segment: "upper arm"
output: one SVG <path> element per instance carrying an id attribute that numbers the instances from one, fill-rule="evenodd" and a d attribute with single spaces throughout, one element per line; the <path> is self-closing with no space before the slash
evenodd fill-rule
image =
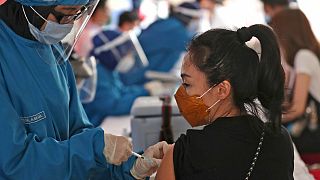
<path id="1" fill-rule="evenodd" d="M 162 179 L 169 180 L 175 180 L 174 167 L 173 160 L 173 156 L 174 146 L 171 146 L 165 155 L 157 172 L 156 179 L 157 180 L 164 180 Z"/>
<path id="2" fill-rule="evenodd" d="M 307 102 L 309 91 L 309 90 L 311 83 L 311 78 L 317 69 L 315 68 L 320 65 L 319 64 L 317 56 L 311 51 L 306 49 L 302 49 L 304 50 L 299 50 L 295 57 L 294 62 L 294 69 L 297 75 L 296 76 L 292 102 L 291 101 L 291 106 L 287 114 L 284 115 L 284 121 L 289 121 L 294 119 L 302 115 L 305 109 Z"/>
<path id="3" fill-rule="evenodd" d="M 310 86 L 310 81 L 311 79 L 309 75 L 303 73 L 299 73 L 296 77 L 296 81 L 294 90 L 292 106 L 295 107 L 296 111 L 300 112 L 304 110 L 307 102 L 309 86 Z"/>
<path id="4" fill-rule="evenodd" d="M 306 106 L 308 96 L 308 92 L 310 84 L 311 79 L 309 75 L 304 73 L 298 73 L 296 77 L 295 85 L 293 93 L 293 98 L 291 106 L 287 114 L 284 115 L 284 119 L 285 121 L 289 121 L 298 117 L 303 114 L 304 110 Z"/>

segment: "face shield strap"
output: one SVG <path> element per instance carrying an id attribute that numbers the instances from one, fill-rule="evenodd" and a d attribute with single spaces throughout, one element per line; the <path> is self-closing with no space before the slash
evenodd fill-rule
<path id="1" fill-rule="evenodd" d="M 108 41 L 107 37 L 106 37 L 100 33 L 99 36 L 105 43 L 104 45 L 98 47 L 94 49 L 95 54 L 99 55 L 101 53 L 105 51 L 109 51 L 110 50 L 115 54 L 112 50 L 117 48 L 114 48 L 118 46 L 119 46 L 130 40 L 132 43 L 140 59 L 143 66 L 147 66 L 149 64 L 148 60 L 140 43 L 134 31 L 132 29 L 131 31 L 123 33 L 119 36 L 111 41 Z"/>

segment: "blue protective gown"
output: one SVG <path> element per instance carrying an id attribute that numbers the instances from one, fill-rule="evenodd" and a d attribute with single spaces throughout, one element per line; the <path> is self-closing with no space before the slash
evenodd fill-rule
<path id="1" fill-rule="evenodd" d="M 90 54 L 91 55 L 95 57 L 100 63 L 108 69 L 110 70 L 114 70 L 118 64 L 121 59 L 133 50 L 133 44 L 128 41 L 125 42 L 113 48 L 113 52 L 110 50 L 104 51 L 98 54 L 95 51 L 95 49 L 104 45 L 112 41 L 117 38 L 121 35 L 121 32 L 112 30 L 105 30 L 100 33 L 94 37 L 92 41 L 93 45 L 93 49 Z M 114 53 L 115 51 L 116 55 Z"/>
<path id="2" fill-rule="evenodd" d="M 99 128 L 93 128 L 89 121 L 82 107 L 78 97 L 73 73 L 69 62 L 56 63 L 53 55 L 52 46 L 46 45 L 20 37 L 16 34 L 4 23 L 0 19 L 0 125 L 0 179 L 30 179 L 35 180 L 40 179 L 53 180 L 76 179 L 97 179 L 99 175 L 105 179 L 133 179 L 129 172 L 135 159 L 132 157 L 125 163 L 120 166 L 114 166 L 107 163 L 103 155 L 104 141 L 103 130 Z"/>
<path id="3" fill-rule="evenodd" d="M 142 84 L 146 82 L 145 73 L 148 70 L 158 71 L 162 72 L 166 72 L 170 71 L 178 60 L 182 52 L 184 52 L 188 43 L 191 39 L 191 37 L 186 27 L 177 19 L 173 17 L 169 17 L 171 18 L 159 20 L 150 25 L 147 29 L 143 30 L 141 34 L 138 38 L 141 45 L 149 61 L 149 65 L 147 67 L 138 69 L 136 68 L 129 72 L 120 74 L 120 76 L 124 84 L 130 85 L 131 84 Z"/>
<path id="4" fill-rule="evenodd" d="M 136 98 L 140 96 L 147 96 L 149 92 L 145 90 L 143 86 L 125 86 L 121 81 L 117 72 L 109 70 L 103 65 L 100 62 L 97 66 L 98 79 L 97 80 L 97 88 L 95 97 L 93 101 L 89 103 L 83 105 L 86 112 L 90 120 L 95 126 L 99 126 L 105 117 L 113 115 L 120 115 L 129 114 L 133 103 Z"/>

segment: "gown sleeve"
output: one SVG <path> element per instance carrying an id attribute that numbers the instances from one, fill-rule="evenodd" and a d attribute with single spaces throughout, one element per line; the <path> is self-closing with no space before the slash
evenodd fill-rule
<path id="1" fill-rule="evenodd" d="M 70 89 L 70 125 L 71 135 L 77 134 L 83 132 L 87 129 L 89 129 L 93 127 L 89 121 L 79 98 L 74 76 L 70 63 L 67 63 L 67 70 Z M 90 177 L 90 179 L 120 179 L 118 180 L 127 179 L 125 180 L 135 179 L 131 176 L 130 171 L 136 159 L 135 157 L 131 157 L 128 161 L 119 166 L 115 166 L 107 163 L 103 163 L 105 162 L 104 154 L 103 156 L 102 150 L 98 157 L 102 163 L 98 164 L 100 168 L 94 170 L 94 171 Z M 104 142 L 102 137 L 101 142 Z M 101 130 L 103 129 L 97 128 L 95 128 Z M 75 169 L 80 169 L 76 167 Z M 104 143 L 103 146 L 104 148 Z"/>
<path id="2" fill-rule="evenodd" d="M 93 172 L 103 169 L 109 172 L 110 177 L 121 177 L 118 179 L 133 179 L 130 174 L 129 171 L 134 161 L 133 157 L 122 166 L 114 166 L 106 163 L 103 154 L 104 143 L 103 138 L 103 130 L 98 128 L 91 128 L 91 126 L 87 121 L 80 105 L 76 106 L 79 102 L 74 93 L 70 103 L 70 137 L 68 140 L 58 141 L 53 138 L 48 137 L 41 140 L 35 133 L 27 133 L 23 123 L 20 119 L 10 100 L 10 96 L 7 91 L 6 84 L 3 78 L 1 68 L 0 71 L 0 136 L 1 140 L 0 151 L 0 177 L 6 179 L 88 179 L 92 177 Z M 74 86 L 71 82 L 70 89 L 71 92 L 75 92 Z"/>

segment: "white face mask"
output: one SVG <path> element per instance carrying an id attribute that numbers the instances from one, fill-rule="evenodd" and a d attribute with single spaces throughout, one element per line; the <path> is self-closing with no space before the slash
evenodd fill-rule
<path id="1" fill-rule="evenodd" d="M 28 23 L 29 28 L 31 33 L 35 38 L 37 40 L 42 43 L 52 45 L 50 44 L 55 44 L 59 42 L 64 38 L 70 33 L 73 27 L 73 24 L 61 24 L 51 21 L 48 20 L 44 18 L 36 11 L 30 6 L 31 9 L 39 16 L 45 21 L 46 21 L 46 25 L 43 31 L 41 31 L 33 25 L 30 22 L 27 17 L 23 6 L 22 5 L 23 12 L 25 16 Z"/>

